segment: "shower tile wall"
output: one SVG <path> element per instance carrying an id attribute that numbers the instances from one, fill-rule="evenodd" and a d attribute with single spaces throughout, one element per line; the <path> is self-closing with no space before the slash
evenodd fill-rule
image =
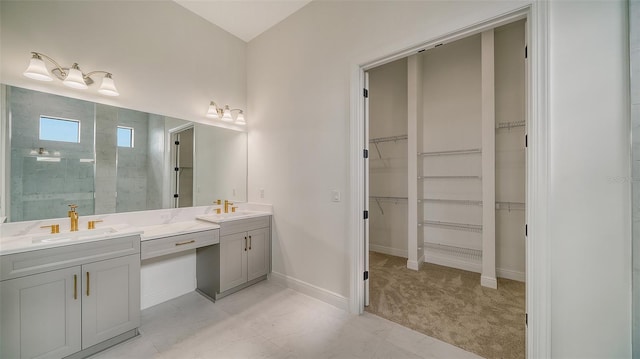
<path id="1" fill-rule="evenodd" d="M 96 105 L 96 146 L 95 209 L 96 214 L 116 213 L 116 177 L 117 173 L 116 166 L 116 153 L 115 148 L 117 139 L 116 136 L 117 108 L 101 105 Z"/>
<path id="2" fill-rule="evenodd" d="M 147 209 L 147 199 L 148 129 L 149 115 L 146 113 L 125 109 L 117 109 L 117 125 L 134 128 L 134 148 L 121 147 L 117 147 L 117 183 L 116 187 L 117 191 L 116 212 L 138 211 Z"/>
<path id="3" fill-rule="evenodd" d="M 11 117 L 10 208 L 9 221 L 20 221 L 64 217 L 68 209 L 67 204 L 77 203 L 80 215 L 101 214 L 162 208 L 162 201 L 164 158 L 164 132 L 167 121 L 165 117 L 54 95 L 7 86 L 7 99 Z M 40 115 L 80 121 L 80 143 L 38 140 Z M 117 125 L 134 128 L 134 148 L 117 148 Z M 60 152 L 60 162 L 49 162 L 37 161 L 37 156 L 31 152 L 42 147 L 52 154 L 56 151 Z M 153 140 L 149 141 L 149 131 L 152 131 Z"/>
<path id="4" fill-rule="evenodd" d="M 84 214 L 94 214 L 93 192 L 94 184 L 94 171 L 92 162 L 80 162 L 80 159 L 93 159 L 94 121 L 94 103 L 11 87 L 7 88 L 8 94 L 8 103 L 11 113 L 11 160 L 10 191 L 11 195 L 9 221 L 20 221 L 65 216 L 68 209 L 67 204 L 74 203 L 78 205 L 78 210 Z M 80 143 L 70 143 L 55 141 L 39 141 L 39 123 L 41 115 L 80 121 Z M 31 152 L 44 147 L 51 155 L 57 151 L 61 162 L 51 162 L 37 161 L 37 156 Z"/>

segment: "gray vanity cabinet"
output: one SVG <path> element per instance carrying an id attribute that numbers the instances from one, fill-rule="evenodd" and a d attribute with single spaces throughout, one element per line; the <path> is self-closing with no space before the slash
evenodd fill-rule
<path id="1" fill-rule="evenodd" d="M 220 245 L 199 248 L 197 252 L 197 280 L 199 292 L 213 299 L 218 299 L 248 286 L 266 278 L 271 268 L 271 215 L 253 218 L 228 221 L 220 223 Z"/>
<path id="2" fill-rule="evenodd" d="M 44 358 L 85 357 L 138 334 L 136 329 L 140 324 L 140 237 L 132 236 L 24 252 L 0 256 L 0 358 Z"/>
<path id="3" fill-rule="evenodd" d="M 69 268 L 4 281 L 0 283 L 0 358 L 61 358 L 81 350 L 81 304 L 80 281 L 81 272 L 80 266 Z"/>
<path id="4" fill-rule="evenodd" d="M 250 281 L 265 275 L 269 272 L 270 262 L 270 244 L 269 240 L 270 236 L 269 228 L 261 228 L 263 229 L 252 230 L 247 233 L 248 236 L 249 246 L 247 253 L 248 258 L 247 261 L 247 280 Z"/>
<path id="5" fill-rule="evenodd" d="M 246 233 L 237 233 L 220 237 L 220 292 L 223 292 L 247 282 L 248 274 L 247 262 L 248 260 L 248 246 Z"/>
<path id="6" fill-rule="evenodd" d="M 83 286 L 82 291 L 82 345 L 84 349 L 116 336 L 127 331 L 137 328 L 140 324 L 140 258 L 136 255 L 123 257 L 82 265 Z"/>

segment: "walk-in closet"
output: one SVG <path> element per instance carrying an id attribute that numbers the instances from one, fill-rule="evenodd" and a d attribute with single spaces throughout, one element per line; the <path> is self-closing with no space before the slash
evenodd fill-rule
<path id="1" fill-rule="evenodd" d="M 526 20 L 519 20 L 490 30 L 436 46 L 368 70 L 369 212 L 369 311 L 488 358 L 524 358 L 525 310 L 526 110 Z"/>

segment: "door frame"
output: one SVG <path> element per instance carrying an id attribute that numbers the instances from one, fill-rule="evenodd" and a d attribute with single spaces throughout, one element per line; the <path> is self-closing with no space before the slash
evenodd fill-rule
<path id="1" fill-rule="evenodd" d="M 528 228 L 526 239 L 526 307 L 527 316 L 526 339 L 526 357 L 549 357 L 551 353 L 550 266 L 549 255 L 547 205 L 548 199 L 548 189 L 549 89 L 549 38 L 549 4 L 543 0 L 469 26 L 433 39 L 428 39 L 419 45 L 354 65 L 351 69 L 350 124 L 350 215 L 351 251 L 350 311 L 355 314 L 363 314 L 365 299 L 365 285 L 363 278 L 366 262 L 364 250 L 366 246 L 364 210 L 368 210 L 364 187 L 367 179 L 363 162 L 363 149 L 369 148 L 363 135 L 366 129 L 363 90 L 365 83 L 365 71 L 407 56 L 423 49 L 432 48 L 437 44 L 450 42 L 521 19 L 527 19 L 526 40 L 528 48 L 527 87 L 527 125 L 528 147 L 526 153 L 526 221 Z"/>

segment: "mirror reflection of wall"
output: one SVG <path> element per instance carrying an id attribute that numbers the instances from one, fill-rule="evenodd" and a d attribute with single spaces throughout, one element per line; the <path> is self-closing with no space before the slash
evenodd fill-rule
<path id="1" fill-rule="evenodd" d="M 13 87 L 5 86 L 8 130 L 4 139 L 11 142 L 6 155 L 7 184 L 5 203 L 9 222 L 65 217 L 70 203 L 77 204 L 81 215 L 102 214 L 174 207 L 174 189 L 171 184 L 170 133 L 174 129 L 190 127 L 191 159 L 183 159 L 181 166 L 183 189 L 180 207 L 211 204 L 213 199 L 220 198 L 246 202 L 246 133 L 193 123 L 173 118 Z M 203 168 L 196 168 L 199 159 Z M 195 191 L 195 183 L 200 184 Z"/>
<path id="2" fill-rule="evenodd" d="M 632 203 L 633 225 L 633 254 L 632 258 L 633 262 L 632 284 L 633 290 L 633 295 L 632 299 L 633 307 L 633 358 L 640 358 L 640 2 L 636 1 L 629 1 L 629 20 L 630 60 L 632 72 L 630 77 L 630 85 L 632 144 Z"/>

